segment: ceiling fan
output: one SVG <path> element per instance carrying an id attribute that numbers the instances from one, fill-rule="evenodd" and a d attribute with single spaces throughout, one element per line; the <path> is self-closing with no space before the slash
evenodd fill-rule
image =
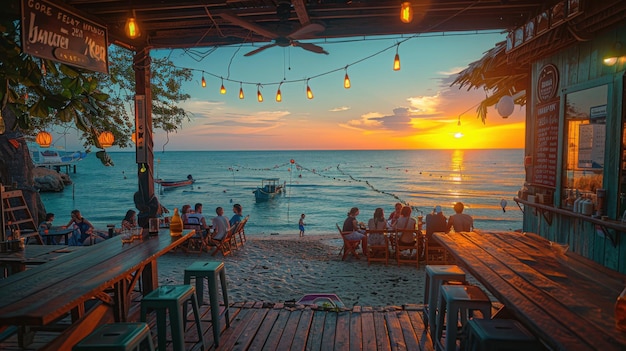
<path id="1" fill-rule="evenodd" d="M 290 46 L 299 47 L 315 53 L 326 54 L 330 54 L 320 46 L 310 43 L 303 43 L 298 41 L 298 39 L 306 38 L 307 36 L 324 31 L 326 29 L 323 25 L 315 23 L 309 23 L 304 25 L 286 36 L 282 36 L 275 33 L 254 23 L 246 21 L 235 15 L 228 13 L 219 14 L 222 18 L 265 37 L 273 40 L 273 43 L 267 44 L 245 54 L 244 56 L 250 56 L 258 53 L 266 49 L 276 46 L 285 47 Z"/>

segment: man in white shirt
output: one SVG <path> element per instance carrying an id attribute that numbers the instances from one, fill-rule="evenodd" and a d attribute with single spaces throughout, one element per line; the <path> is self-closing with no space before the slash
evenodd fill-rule
<path id="1" fill-rule="evenodd" d="M 217 207 L 216 212 L 217 216 L 212 219 L 213 230 L 214 230 L 212 238 L 216 240 L 222 240 L 226 235 L 230 229 L 229 220 L 225 217 L 223 215 L 224 212 L 222 207 Z"/>

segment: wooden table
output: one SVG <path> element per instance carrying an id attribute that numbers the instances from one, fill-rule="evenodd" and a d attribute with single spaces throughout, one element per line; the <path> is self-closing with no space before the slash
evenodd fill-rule
<path id="1" fill-rule="evenodd" d="M 105 241 L 99 244 L 71 252 L 52 261 L 14 275 L 0 281 L 0 325 L 15 325 L 22 326 L 19 340 L 25 345 L 32 336 L 30 326 L 48 326 L 68 313 L 72 316 L 72 326 L 46 348 L 51 350 L 60 349 L 68 349 L 92 331 L 100 324 L 113 321 L 126 321 L 131 293 L 139 278 L 143 280 L 143 293 L 147 294 L 158 286 L 157 258 L 181 244 L 194 234 L 194 230 L 184 230 L 182 236 L 170 237 L 169 230 L 161 230 L 158 236 L 152 237 L 145 236 L 142 241 L 123 245 L 119 236 Z M 85 301 L 98 300 L 95 304 L 90 303 L 87 308 Z"/>
<path id="2" fill-rule="evenodd" d="M 626 284 L 626 275 L 609 269 L 574 253 L 563 252 L 563 248 L 533 234 L 525 234 L 514 232 L 487 232 L 435 233 L 433 238 L 447 248 L 460 264 L 479 281 L 518 319 L 551 348 L 559 350 L 626 350 L 626 334 L 616 330 L 614 323 L 614 307 L 616 299 Z"/>
<path id="3" fill-rule="evenodd" d="M 48 245 L 52 245 L 53 241 L 52 240 L 57 238 L 58 237 L 63 236 L 65 241 L 64 242 L 65 245 L 68 245 L 69 241 L 69 235 L 73 233 L 73 229 L 69 228 L 52 228 L 50 229 L 45 231 L 44 233 L 40 234 L 42 238 L 46 243 Z"/>
<path id="4" fill-rule="evenodd" d="M 6 267 L 7 271 L 3 278 L 9 275 L 24 271 L 27 265 L 38 265 L 48 262 L 68 253 L 81 249 L 82 247 L 50 246 L 46 245 L 27 245 L 23 251 L 13 252 L 0 252 L 0 267 Z"/>

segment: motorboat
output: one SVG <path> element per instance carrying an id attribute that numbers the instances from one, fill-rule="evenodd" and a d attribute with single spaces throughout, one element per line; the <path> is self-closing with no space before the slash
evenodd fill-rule
<path id="1" fill-rule="evenodd" d="M 257 187 L 253 192 L 255 195 L 256 202 L 262 202 L 267 201 L 274 198 L 278 194 L 280 194 L 284 190 L 285 184 L 279 184 L 279 178 L 269 178 L 267 179 L 263 179 L 262 182 L 261 187 Z"/>

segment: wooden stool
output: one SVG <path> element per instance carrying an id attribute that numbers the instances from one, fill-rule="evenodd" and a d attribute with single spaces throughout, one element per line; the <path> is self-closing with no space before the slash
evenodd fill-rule
<path id="1" fill-rule="evenodd" d="M 157 313 L 157 321 L 158 347 L 160 351 L 166 351 L 166 314 L 169 309 L 169 315 L 173 346 L 175 351 L 184 350 L 184 333 L 186 321 L 186 306 L 187 302 L 191 302 L 198 335 L 203 351 L 206 347 L 203 336 L 197 298 L 196 299 L 194 287 L 189 285 L 168 285 L 159 287 L 144 297 L 141 303 L 141 321 L 145 322 L 148 309 L 154 309 Z"/>
<path id="2" fill-rule="evenodd" d="M 466 274 L 458 265 L 426 265 L 425 271 L 426 273 L 426 277 L 424 293 L 424 325 L 427 329 L 430 321 L 431 325 L 431 337 L 434 341 L 435 332 L 434 323 L 435 325 L 439 294 L 439 287 L 445 282 L 456 281 L 464 283 L 466 282 Z"/>
<path id="3" fill-rule="evenodd" d="M 487 295 L 479 287 L 470 285 L 442 285 L 440 288 L 440 294 L 436 327 L 436 339 L 433 339 L 438 349 L 442 349 L 448 351 L 456 351 L 457 329 L 459 322 L 459 312 L 461 317 L 460 322 L 462 326 L 466 324 L 470 314 L 473 316 L 473 311 L 479 310 L 482 314 L 482 317 L 487 319 L 491 318 L 491 303 Z M 445 349 L 440 341 L 443 335 L 444 325 L 444 319 L 445 321 L 446 336 Z"/>
<path id="4" fill-rule="evenodd" d="M 537 339 L 518 322 L 514 320 L 504 319 L 471 319 L 467 324 L 468 337 L 466 351 L 497 351 L 501 350 L 514 351 L 537 350 L 541 347 Z"/>
<path id="5" fill-rule="evenodd" d="M 198 261 L 193 263 L 185 269 L 184 280 L 184 284 L 190 284 L 191 278 L 194 276 L 198 302 L 199 305 L 204 304 L 203 297 L 204 278 L 207 278 L 211 312 L 211 320 L 213 328 L 214 341 L 216 348 L 219 344 L 220 328 L 219 316 L 220 318 L 217 281 L 218 275 L 221 282 L 222 294 L 225 308 L 225 312 L 224 310 L 226 327 L 230 327 L 229 314 L 229 306 L 225 270 L 223 262 L 211 261 Z"/>
<path id="6" fill-rule="evenodd" d="M 91 333 L 72 348 L 73 351 L 141 351 L 148 350 L 153 351 L 154 347 L 149 327 L 146 323 L 118 323 L 103 325 Z"/>

